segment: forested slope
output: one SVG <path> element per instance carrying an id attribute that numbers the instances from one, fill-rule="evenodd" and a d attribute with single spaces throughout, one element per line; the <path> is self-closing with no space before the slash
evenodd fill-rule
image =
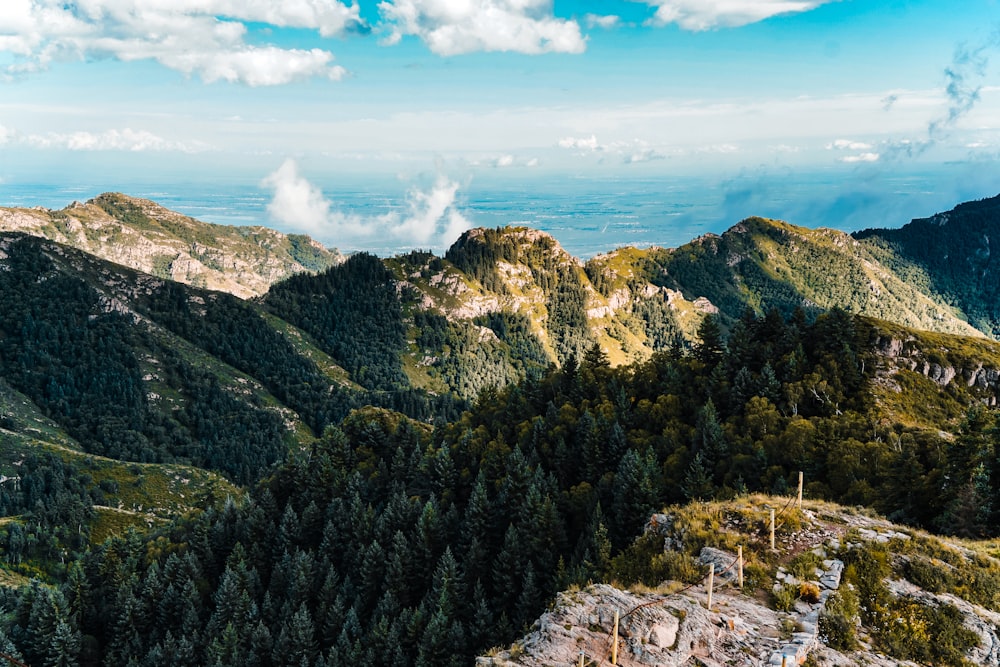
<path id="1" fill-rule="evenodd" d="M 787 492 L 800 469 L 806 472 L 807 496 L 868 505 L 912 523 L 982 536 L 995 529 L 1000 477 L 989 454 L 997 417 L 978 402 L 995 396 L 996 387 L 954 389 L 969 415 L 950 426 L 957 435 L 885 423 L 874 393 L 876 377 L 895 372 L 875 354 L 883 332 L 878 325 L 835 310 L 810 323 L 800 316 L 785 321 L 775 310 L 765 318 L 742 318 L 726 341 L 711 317 L 701 329 L 702 343 L 689 355 L 663 353 L 636 367 L 613 369 L 597 348 L 532 381 L 482 395 L 472 411 L 435 429 L 382 409 L 358 409 L 256 487 L 249 497 L 155 532 L 110 541 L 88 555 L 59 590 L 35 588 L 8 601 L 13 617 L 7 633 L 30 663 L 64 654 L 83 664 L 463 665 L 489 646 L 509 642 L 538 615 L 555 592 L 574 583 L 625 575 L 637 556 L 626 551 L 652 512 L 666 504 L 760 491 Z"/>
<path id="2" fill-rule="evenodd" d="M 963 314 L 973 326 L 994 338 L 1000 333 L 1000 285 L 994 248 L 1000 240 L 1000 196 L 961 204 L 950 211 L 939 213 L 929 218 L 915 220 L 899 229 L 871 229 L 856 233 L 855 237 L 870 247 L 876 256 L 910 284 L 929 294 L 940 294 L 944 301 Z"/>

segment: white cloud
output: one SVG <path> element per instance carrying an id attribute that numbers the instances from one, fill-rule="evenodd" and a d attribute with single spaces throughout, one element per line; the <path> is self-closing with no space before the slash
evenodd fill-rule
<path id="1" fill-rule="evenodd" d="M 551 0 L 400 0 L 383 0 L 378 6 L 389 34 L 386 41 L 392 45 L 407 35 L 418 36 L 435 54 L 448 56 L 480 51 L 507 51 L 528 54 L 538 54 L 551 52 L 580 53 L 585 50 L 586 42 L 576 21 L 554 17 Z"/>
<path id="2" fill-rule="evenodd" d="M 712 144 L 698 147 L 696 152 L 715 154 L 730 154 L 739 152 L 740 148 L 738 145 L 727 143 L 721 144 Z"/>
<path id="3" fill-rule="evenodd" d="M 623 140 L 603 144 L 598 141 L 595 133 L 588 137 L 566 137 L 558 141 L 558 147 L 565 149 L 577 150 L 580 154 L 593 153 L 599 153 L 620 156 L 623 164 L 631 164 L 665 159 L 670 156 L 661 150 L 656 149 L 647 141 L 641 139 Z M 671 150 L 670 154 L 677 155 L 677 150 Z"/>
<path id="4" fill-rule="evenodd" d="M 588 28 L 593 28 L 612 29 L 620 25 L 620 17 L 616 15 L 601 15 L 589 13 L 584 16 L 584 20 Z"/>
<path id="5" fill-rule="evenodd" d="M 210 82 L 222 80 L 255 86 L 283 84 L 298 79 L 320 76 L 338 80 L 346 74 L 344 68 L 332 65 L 333 54 L 319 49 L 306 50 L 254 45 L 245 41 L 249 23 L 309 29 L 328 37 L 366 28 L 356 4 L 346 5 L 338 0 L 299 0 L 277 3 L 270 0 L 79 0 L 69 3 L 58 0 L 4 0 L 0 5 L 0 52 L 12 56 L 15 62 L 7 67 L 7 75 L 41 70 L 54 61 L 110 57 L 124 61 L 154 60 L 167 67 Z"/>
<path id="6" fill-rule="evenodd" d="M 623 159 L 625 164 L 629 164 L 666 159 L 667 156 L 651 148 L 644 148 L 631 153 L 626 154 Z"/>
<path id="7" fill-rule="evenodd" d="M 675 24 L 686 30 L 701 31 L 713 29 L 738 27 L 761 21 L 776 15 L 805 12 L 833 0 L 642 0 L 656 9 L 654 16 L 649 20 L 649 24 L 661 26 Z"/>
<path id="8" fill-rule="evenodd" d="M 838 139 L 824 146 L 828 150 L 845 150 L 860 151 L 872 149 L 872 145 L 868 143 L 858 141 L 843 139 Z"/>
<path id="9" fill-rule="evenodd" d="M 210 150 L 210 146 L 197 142 L 178 142 L 165 139 L 148 131 L 126 128 L 121 130 L 115 129 L 96 134 L 84 131 L 65 134 L 51 133 L 43 135 L 33 134 L 25 136 L 22 141 L 29 146 L 46 149 L 59 148 L 75 151 L 125 151 L 136 152 L 151 151 L 155 152 L 174 151 L 191 153 Z M 8 135 L 16 138 L 15 133 Z"/>
<path id="10" fill-rule="evenodd" d="M 412 189 L 408 192 L 404 209 L 377 216 L 366 216 L 338 210 L 322 191 L 300 174 L 297 162 L 288 158 L 281 166 L 262 181 L 261 185 L 273 191 L 273 197 L 267 208 L 269 215 L 278 222 L 344 248 L 362 247 L 385 243 L 386 239 L 392 239 L 412 247 L 446 248 L 472 225 L 456 206 L 456 196 L 460 185 L 439 173 L 432 187 L 427 190 Z"/>
<path id="11" fill-rule="evenodd" d="M 15 135 L 14 131 L 0 124 L 0 146 L 1 146 L 9 142 L 13 139 Z"/>
<path id="12" fill-rule="evenodd" d="M 589 137 L 580 138 L 572 137 L 566 137 L 559 140 L 558 143 L 559 147 L 569 149 L 574 149 L 586 151 L 600 151 L 606 148 L 597 142 L 596 134 Z"/>
<path id="13" fill-rule="evenodd" d="M 515 161 L 514 155 L 506 154 L 500 156 L 495 160 L 494 165 L 499 168 L 510 167 L 514 165 Z"/>
<path id="14" fill-rule="evenodd" d="M 867 152 L 858 154 L 845 156 L 839 159 L 840 162 L 847 163 L 868 163 L 877 162 L 881 157 L 879 153 L 871 152 Z"/>

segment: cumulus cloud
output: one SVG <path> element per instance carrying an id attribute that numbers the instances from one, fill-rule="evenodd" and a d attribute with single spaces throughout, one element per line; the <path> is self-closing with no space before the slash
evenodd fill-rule
<path id="1" fill-rule="evenodd" d="M 452 0 L 385 0 L 378 5 L 385 27 L 388 31 L 387 43 L 396 43 L 408 35 L 417 36 L 436 54 L 448 56 L 480 51 L 504 51 L 528 54 L 538 54 L 551 52 L 580 53 L 585 50 L 586 42 L 576 21 L 554 17 L 551 0 L 465 0 L 459 3 Z"/>
<path id="2" fill-rule="evenodd" d="M 836 0 L 643 0 L 650 6 L 656 8 L 654 16 L 649 20 L 649 24 L 661 26 L 675 24 L 686 30 L 701 31 L 719 28 L 739 27 L 764 20 L 777 15 L 805 12 L 824 4 Z"/>
<path id="3" fill-rule="evenodd" d="M 626 164 L 631 164 L 666 159 L 667 156 L 651 148 L 643 148 L 627 154 L 623 158 L 623 162 Z"/>
<path id="4" fill-rule="evenodd" d="M 872 148 L 871 144 L 863 142 L 845 139 L 838 139 L 826 145 L 826 150 L 851 150 L 855 151 L 864 150 L 868 150 Z"/>
<path id="5" fill-rule="evenodd" d="M 432 187 L 426 190 L 411 189 L 401 210 L 375 216 L 339 210 L 320 190 L 300 173 L 297 163 L 292 159 L 287 159 L 278 169 L 262 180 L 261 185 L 274 193 L 267 207 L 269 215 L 278 222 L 344 248 L 359 247 L 384 246 L 386 240 L 393 240 L 409 247 L 440 248 L 448 246 L 472 225 L 457 207 L 456 202 L 459 185 L 442 174 L 438 175 Z"/>
<path id="6" fill-rule="evenodd" d="M 845 163 L 868 163 L 877 162 L 881 157 L 879 153 L 873 152 L 866 152 L 858 154 L 850 155 L 839 158 L 839 161 Z"/>
<path id="7" fill-rule="evenodd" d="M 148 131 L 126 128 L 121 130 L 115 129 L 96 134 L 84 131 L 63 134 L 51 133 L 43 135 L 33 134 L 25 136 L 22 141 L 26 144 L 38 148 L 62 148 L 75 151 L 125 151 L 136 152 L 151 151 L 155 152 L 172 151 L 192 153 L 210 150 L 211 146 L 198 142 L 180 142 L 165 139 Z"/>
<path id="8" fill-rule="evenodd" d="M 0 125 L 0 146 L 1 146 L 9 142 L 14 136 L 14 131 L 2 125 Z"/>
<path id="9" fill-rule="evenodd" d="M 566 137 L 559 140 L 558 144 L 560 148 L 573 149 L 592 152 L 604 150 L 605 147 L 598 143 L 596 135 L 592 135 L 589 137 Z"/>
<path id="10" fill-rule="evenodd" d="M 537 158 L 528 159 L 507 153 L 502 154 L 482 157 L 473 160 L 468 164 L 473 167 L 484 167 L 496 169 L 502 169 L 537 166 L 538 161 Z"/>
<path id="11" fill-rule="evenodd" d="M 875 152 L 872 144 L 866 142 L 849 139 L 837 139 L 825 145 L 826 150 L 839 151 L 852 151 L 851 155 L 843 155 L 837 158 L 837 161 L 848 164 L 865 163 L 871 163 L 879 161 L 882 156 L 879 152 Z M 884 141 L 882 145 L 887 145 Z"/>
<path id="12" fill-rule="evenodd" d="M 112 58 L 124 61 L 154 60 L 171 69 L 202 78 L 205 82 L 223 81 L 238 82 L 253 86 L 284 84 L 298 79 L 320 76 L 336 80 L 344 77 L 345 69 L 332 64 L 333 54 L 320 49 L 302 50 L 250 44 L 245 39 L 250 24 L 311 29 L 326 37 L 367 29 L 356 4 L 347 5 L 337 0 L 300 0 L 276 3 L 270 0 L 80 0 L 70 3 L 59 0 L 4 0 L 0 5 L 0 52 L 13 57 L 13 63 L 6 68 L 7 75 L 36 71 L 48 67 L 53 61 Z"/>
<path id="13" fill-rule="evenodd" d="M 584 20 L 588 28 L 593 28 L 612 29 L 619 26 L 621 22 L 620 16 L 614 15 L 601 15 L 589 13 L 584 16 Z"/>

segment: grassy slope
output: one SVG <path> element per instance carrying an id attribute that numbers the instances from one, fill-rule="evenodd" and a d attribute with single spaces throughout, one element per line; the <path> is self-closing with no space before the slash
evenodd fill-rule
<path id="1" fill-rule="evenodd" d="M 93 488 L 106 481 L 116 483 L 117 491 L 105 492 L 109 509 L 99 511 L 92 529 L 92 539 L 95 543 L 107 536 L 110 530 L 135 525 L 145 526 L 153 522 L 171 518 L 202 506 L 209 495 L 218 498 L 241 493 L 239 489 L 217 474 L 190 466 L 174 464 L 149 464 L 125 462 L 86 453 L 63 429 L 40 413 L 32 402 L 0 380 L 0 412 L 8 417 L 10 429 L 0 429 L 0 475 L 17 476 L 17 463 L 29 452 L 49 452 L 91 474 Z"/>

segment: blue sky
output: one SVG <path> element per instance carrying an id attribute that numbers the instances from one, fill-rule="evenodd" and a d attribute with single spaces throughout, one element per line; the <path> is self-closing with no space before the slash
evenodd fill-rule
<path id="1" fill-rule="evenodd" d="M 86 181 L 101 190 L 127 189 L 130 183 L 256 184 L 272 198 L 271 218 L 278 227 L 302 229 L 330 241 L 396 235 L 402 241 L 431 244 L 474 222 L 458 205 L 463 193 L 487 181 L 523 182 L 525 189 L 561 176 L 652 179 L 697 175 L 725 180 L 750 172 L 826 171 L 849 178 L 966 163 L 985 183 L 996 182 L 1000 137 L 1000 4 L 995 0 L 594 0 L 389 0 L 351 4 L 331 0 L 5 0 L 0 5 L 0 184 Z M 395 182 L 398 207 L 380 215 L 343 209 L 329 193 L 337 183 Z"/>

